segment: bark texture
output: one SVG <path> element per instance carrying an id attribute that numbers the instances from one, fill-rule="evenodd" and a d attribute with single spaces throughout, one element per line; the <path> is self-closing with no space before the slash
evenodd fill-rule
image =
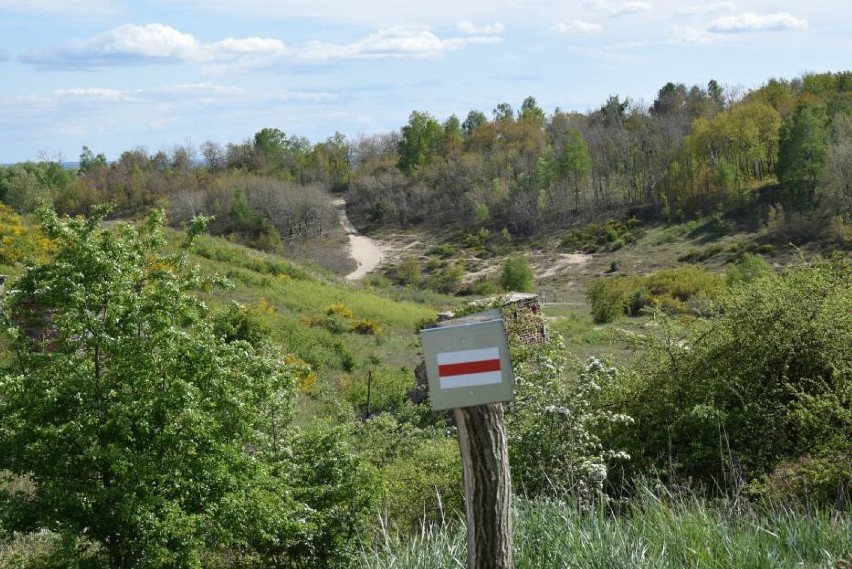
<path id="1" fill-rule="evenodd" d="M 501 403 L 455 409 L 464 474 L 466 511 L 468 538 L 468 569 L 513 569 L 512 549 L 511 484 L 508 456 L 508 445 Z"/>

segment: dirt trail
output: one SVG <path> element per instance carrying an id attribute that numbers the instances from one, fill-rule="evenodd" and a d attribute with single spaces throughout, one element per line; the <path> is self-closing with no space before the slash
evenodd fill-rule
<path id="1" fill-rule="evenodd" d="M 362 278 L 377 267 L 385 257 L 385 248 L 377 242 L 370 238 L 359 234 L 348 218 L 346 212 L 346 202 L 342 199 L 337 199 L 332 202 L 337 209 L 341 225 L 349 236 L 350 248 L 350 256 L 356 261 L 357 269 L 344 277 L 348 280 L 357 280 Z"/>

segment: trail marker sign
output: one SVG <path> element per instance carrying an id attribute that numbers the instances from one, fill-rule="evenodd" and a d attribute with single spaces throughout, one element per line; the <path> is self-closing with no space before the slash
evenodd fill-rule
<path id="1" fill-rule="evenodd" d="M 514 379 L 503 320 L 499 310 L 490 310 L 470 316 L 440 323 L 438 327 L 421 330 L 422 341 L 432 408 L 438 410 L 468 407 L 490 403 L 509 401 L 513 399 Z"/>

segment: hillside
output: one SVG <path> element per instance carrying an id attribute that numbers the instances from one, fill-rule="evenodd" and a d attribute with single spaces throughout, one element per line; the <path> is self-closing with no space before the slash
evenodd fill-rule
<path id="1" fill-rule="evenodd" d="M 849 561 L 849 489 L 852 482 L 852 203 L 849 188 L 852 142 L 852 73 L 842 72 L 775 80 L 740 97 L 725 97 L 715 80 L 705 87 L 668 83 L 648 108 L 615 96 L 589 113 L 544 112 L 530 96 L 517 113 L 501 102 L 490 119 L 480 112 L 441 122 L 416 110 L 401 131 L 348 142 L 339 135 L 314 145 L 268 127 L 241 144 L 203 146 L 211 159 L 199 164 L 184 147 L 151 155 L 138 148 L 111 164 L 85 147 L 76 171 L 48 161 L 0 168 L 0 274 L 9 275 L 0 308 L 0 567 L 329 567 L 458 564 L 461 468 L 452 416 L 431 410 L 415 371 L 421 360 L 418 330 L 444 311 L 470 310 L 468 303 L 516 290 L 540 293 L 543 314 L 505 312 L 515 374 L 515 400 L 505 405 L 521 559 L 529 567 L 566 563 L 577 543 L 560 546 L 558 535 L 584 535 L 587 558 L 640 566 L 842 566 Z M 349 279 L 358 264 L 348 255 L 353 229 L 379 247 L 385 259 L 375 271 Z M 552 334 L 536 347 L 524 344 L 522 331 L 544 319 Z M 340 223 L 343 202 L 352 224 Z"/>

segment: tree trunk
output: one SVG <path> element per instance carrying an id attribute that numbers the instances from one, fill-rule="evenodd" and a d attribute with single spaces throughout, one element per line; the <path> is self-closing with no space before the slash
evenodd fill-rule
<path id="1" fill-rule="evenodd" d="M 513 569 L 512 546 L 511 489 L 507 437 L 503 419 L 503 407 L 499 402 L 485 405 L 456 409 L 455 418 L 459 433 L 459 442 L 463 464 L 468 541 L 468 569 Z"/>

